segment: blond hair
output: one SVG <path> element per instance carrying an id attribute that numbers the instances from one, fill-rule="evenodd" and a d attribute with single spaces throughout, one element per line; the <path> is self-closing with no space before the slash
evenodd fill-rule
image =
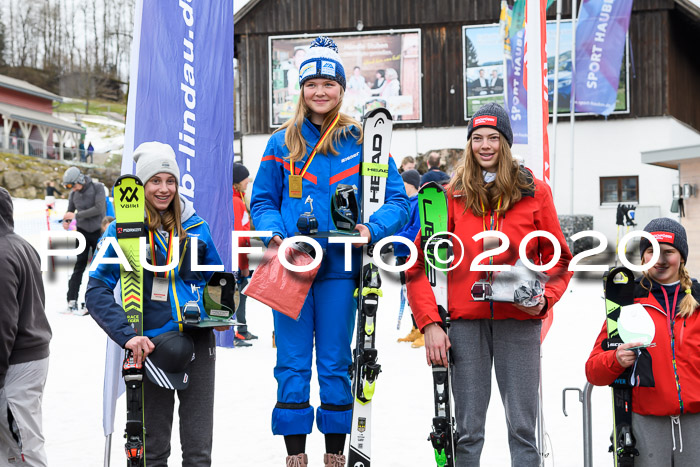
<path id="1" fill-rule="evenodd" d="M 516 203 L 522 199 L 522 191 L 534 191 L 534 178 L 528 179 L 521 169 L 518 161 L 513 158 L 510 147 L 502 136 L 498 152 L 496 178 L 492 183 L 485 184 L 482 173 L 482 169 L 476 160 L 472 148 L 472 138 L 470 137 L 464 152 L 464 156 L 456 167 L 455 174 L 448 187 L 449 193 L 462 194 L 465 210 L 470 209 L 475 216 L 483 216 L 485 212 L 493 209 L 502 214 L 509 210 Z"/>
<path id="2" fill-rule="evenodd" d="M 692 280 L 688 271 L 685 267 L 685 263 L 681 262 L 678 273 L 680 278 L 680 289 L 684 292 L 684 296 L 678 306 L 679 310 L 676 316 L 678 317 L 685 318 L 691 317 L 700 305 L 691 293 L 692 289 Z M 640 281 L 640 285 L 647 291 L 651 292 L 652 279 L 647 271 L 643 271 L 644 278 Z M 644 257 L 642 257 L 642 264 L 645 264 Z M 649 285 L 648 288 L 645 282 L 645 278 Z"/>
<path id="3" fill-rule="evenodd" d="M 325 115 L 321 130 L 321 135 L 326 130 L 337 114 L 340 114 L 338 122 L 318 149 L 318 153 L 329 155 L 337 155 L 339 154 L 335 147 L 343 136 L 354 131 L 358 132 L 357 143 L 362 144 L 363 134 L 361 124 L 356 120 L 340 112 L 344 95 L 344 91 L 341 89 L 338 104 Z M 294 117 L 285 122 L 276 132 L 286 130 L 285 137 L 285 145 L 289 151 L 289 160 L 292 164 L 297 161 L 303 159 L 307 151 L 307 147 L 310 147 L 303 136 L 301 130 L 303 126 L 305 118 L 309 116 L 311 112 L 304 99 L 302 86 L 301 94 L 299 97 L 295 110 Z"/>

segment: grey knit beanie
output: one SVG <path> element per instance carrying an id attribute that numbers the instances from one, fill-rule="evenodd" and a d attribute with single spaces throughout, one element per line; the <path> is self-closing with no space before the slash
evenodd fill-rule
<path id="1" fill-rule="evenodd" d="M 684 262 L 687 262 L 688 246 L 685 228 L 678 222 L 669 218 L 656 218 L 651 221 L 644 227 L 644 231 L 649 233 L 660 243 L 669 244 L 678 250 Z M 640 253 L 640 257 L 643 257 L 645 250 L 651 246 L 651 242 L 642 236 L 639 243 Z"/>
<path id="2" fill-rule="evenodd" d="M 180 179 L 180 173 L 174 151 L 170 145 L 153 141 L 155 142 L 146 142 L 139 145 L 133 153 L 133 157 L 136 164 L 136 175 L 145 185 L 151 177 L 159 173 L 168 173 L 174 175 L 179 185 Z"/>
<path id="3" fill-rule="evenodd" d="M 477 110 L 472 117 L 468 125 L 468 140 L 475 128 L 484 127 L 494 128 L 500 132 L 506 139 L 510 147 L 512 147 L 513 141 L 513 134 L 509 117 L 503 107 L 496 103 L 487 103 Z"/>
<path id="4" fill-rule="evenodd" d="M 68 168 L 64 173 L 63 178 L 63 185 L 71 184 L 85 184 L 85 176 L 78 168 L 73 166 Z"/>

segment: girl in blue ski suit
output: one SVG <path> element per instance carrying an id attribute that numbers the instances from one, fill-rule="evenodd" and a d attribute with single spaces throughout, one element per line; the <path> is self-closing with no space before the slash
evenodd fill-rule
<path id="1" fill-rule="evenodd" d="M 339 113 L 345 86 L 345 74 L 334 43 L 328 38 L 316 38 L 300 68 L 300 84 L 302 91 L 294 117 L 270 138 L 254 183 L 251 205 L 251 214 L 256 230 L 273 231 L 272 242 L 280 244 L 282 239 L 296 235 L 298 217 L 311 209 L 305 202 L 310 195 L 313 201 L 313 211 L 321 232 L 335 229 L 330 213 L 331 197 L 339 183 L 361 187 L 360 173 L 362 132 L 360 124 L 350 117 Z M 277 351 L 277 362 L 274 373 L 278 383 L 278 400 L 272 415 L 273 434 L 284 435 L 288 453 L 287 465 L 306 465 L 305 438 L 312 430 L 314 411 L 309 402 L 312 354 L 315 345 L 321 404 L 316 413 L 316 425 L 325 436 L 327 453 L 323 461 L 329 466 L 345 465 L 343 452 L 346 433 L 350 433 L 353 399 L 350 386 L 351 345 L 356 307 L 353 294 L 358 284 L 361 255 L 360 248 L 352 248 L 352 270 L 344 271 L 344 246 L 319 238 L 323 251 L 323 261 L 304 303 L 297 321 L 276 311 L 273 313 Z M 397 232 L 408 221 L 409 203 L 394 161 L 390 157 L 385 203 L 365 225 L 360 224 L 355 228 L 372 243 Z M 299 175 L 308 162 L 303 178 L 300 197 L 290 197 L 290 176 Z M 309 163 L 311 152 L 337 116 L 338 120 Z"/>
<path id="2" fill-rule="evenodd" d="M 197 257 L 199 266 L 222 264 L 212 239 L 208 224 L 196 214 L 191 203 L 178 194 L 179 172 L 174 152 L 169 145 L 155 142 L 142 143 L 135 151 L 136 175 L 143 181 L 146 201 L 146 228 L 153 233 L 154 245 L 149 244 L 148 263 L 163 266 L 171 261 L 167 257 L 169 235 L 179 237 L 179 263 L 168 275 L 161 300 L 154 298 L 155 281 L 153 272 L 143 269 L 143 336 L 138 336 L 127 320 L 124 310 L 115 300 L 113 291 L 120 279 L 120 268 L 118 264 L 100 264 L 90 275 L 85 301 L 90 314 L 117 345 L 133 352 L 136 361 L 139 365 L 155 348 L 151 339 L 171 331 L 180 331 L 190 336 L 194 344 L 194 356 L 187 369 L 189 381 L 187 388 L 178 390 L 182 465 L 202 467 L 210 467 L 213 426 L 215 351 L 215 339 L 211 328 L 195 328 L 182 325 L 182 308 L 187 301 L 197 301 L 204 319 L 203 290 L 213 272 L 191 270 L 192 239 L 197 238 Z M 144 422 L 147 432 L 145 447 L 146 462 L 149 467 L 166 466 L 169 454 L 175 391 L 158 386 L 143 375 Z M 116 221 L 112 221 L 99 243 L 100 248 L 107 237 L 116 238 Z M 111 245 L 105 253 L 106 258 L 117 257 Z"/>

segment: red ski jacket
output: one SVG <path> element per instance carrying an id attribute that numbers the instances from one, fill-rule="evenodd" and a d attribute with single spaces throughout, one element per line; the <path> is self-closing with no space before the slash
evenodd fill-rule
<path id="1" fill-rule="evenodd" d="M 637 282 L 635 292 L 635 302 L 643 305 L 653 319 L 656 328 L 654 340 L 657 346 L 648 348 L 652 361 L 652 369 L 656 387 L 636 387 L 632 389 L 632 411 L 642 415 L 668 416 L 700 412 L 700 308 L 688 318 L 668 319 L 665 309 L 653 295 Z M 611 384 L 624 370 L 617 360 L 614 350 L 603 350 L 602 343 L 607 336 L 607 330 L 604 324 L 586 364 L 586 377 L 591 384 L 602 386 Z M 700 286 L 695 281 L 692 288 L 693 296 L 700 301 Z M 684 297 L 684 293 L 681 289 L 678 300 Z"/>
<path id="2" fill-rule="evenodd" d="M 245 202 L 243 198 L 244 194 L 234 189 L 233 194 L 234 229 L 236 231 L 250 231 L 250 217 L 246 208 Z M 248 254 L 244 253 L 239 253 L 238 257 L 239 265 L 239 269 L 243 270 L 249 268 Z M 238 247 L 250 247 L 250 237 L 238 237 Z"/>
<path id="3" fill-rule="evenodd" d="M 572 257 L 561 230 L 554 205 L 550 188 L 542 181 L 534 179 L 535 187 L 534 192 L 524 192 L 522 199 L 503 215 L 498 217 L 498 230 L 507 235 L 510 243 L 508 250 L 494 257 L 493 264 L 515 264 L 519 257 L 519 250 L 522 239 L 533 231 L 542 230 L 553 234 L 561 248 L 561 258 L 545 273 L 550 277 L 545 286 L 546 307 L 540 315 L 534 317 L 516 308 L 513 304 L 479 301 L 472 301 L 471 288 L 476 281 L 486 278 L 486 272 L 471 270 L 471 263 L 476 256 L 484 251 L 483 240 L 473 241 L 472 236 L 485 230 L 497 230 L 491 227 L 491 215 L 475 216 L 470 210 L 466 210 L 460 194 L 448 194 L 448 229 L 460 239 L 462 244 L 453 241 L 455 261 L 464 255 L 460 265 L 448 273 L 448 305 L 451 319 L 543 319 L 565 291 L 573 273 L 568 271 L 568 265 Z M 408 299 L 417 324 L 421 330 L 429 324 L 440 321 L 436 303 L 430 284 L 425 274 L 423 252 L 421 248 L 419 232 L 415 242 L 418 250 L 418 261 L 406 272 Z M 554 256 L 554 247 L 547 238 L 537 237 L 528 242 L 525 255 L 536 265 L 548 264 Z"/>

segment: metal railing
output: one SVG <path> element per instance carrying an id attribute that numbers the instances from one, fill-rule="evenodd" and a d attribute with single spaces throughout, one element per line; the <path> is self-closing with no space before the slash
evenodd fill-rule
<path id="1" fill-rule="evenodd" d="M 583 447 L 584 467 L 593 467 L 592 448 L 592 420 L 591 397 L 592 390 L 594 386 L 587 382 L 583 389 L 570 387 L 562 390 L 562 409 L 565 416 L 568 416 L 566 409 L 566 395 L 567 391 L 576 391 L 579 395 L 578 400 L 582 403 L 583 421 Z"/>
<path id="2" fill-rule="evenodd" d="M 9 139 L 8 146 L 5 146 L 2 136 L 0 139 L 0 151 L 25 155 L 25 142 L 24 138 L 11 136 Z M 26 153 L 27 155 L 44 158 L 44 144 L 42 140 L 30 139 L 26 141 L 28 146 Z M 73 147 L 63 147 L 63 154 L 64 160 L 69 160 L 80 161 L 80 149 Z M 46 149 L 46 155 L 48 159 L 60 159 L 60 149 L 57 145 L 47 144 Z M 84 155 L 87 156 L 86 150 Z"/>

